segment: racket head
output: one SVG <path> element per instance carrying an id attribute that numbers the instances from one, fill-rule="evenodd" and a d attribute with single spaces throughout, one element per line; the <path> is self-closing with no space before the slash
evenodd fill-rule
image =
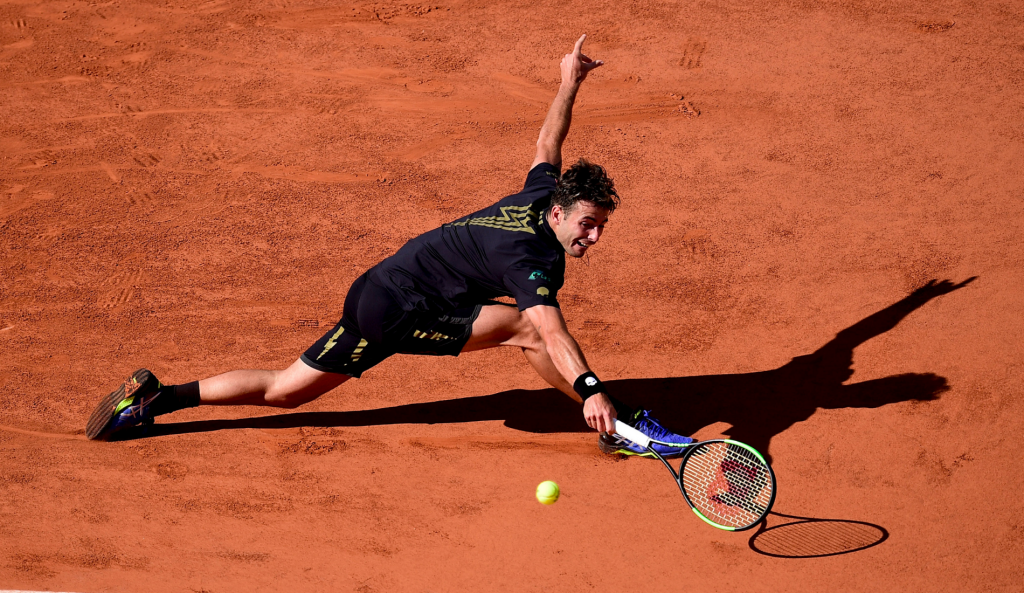
<path id="1" fill-rule="evenodd" d="M 776 481 L 774 473 L 764 457 L 755 449 L 743 443 L 725 438 L 698 443 L 689 447 L 681 462 L 678 478 L 680 489 L 691 508 L 704 521 L 717 528 L 730 531 L 740 531 L 753 527 L 762 521 L 773 505 L 776 493 Z"/>

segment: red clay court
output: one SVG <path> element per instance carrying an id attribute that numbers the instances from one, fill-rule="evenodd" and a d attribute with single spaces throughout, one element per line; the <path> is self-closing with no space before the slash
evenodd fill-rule
<path id="1" fill-rule="evenodd" d="M 0 589 L 157 592 L 298 591 L 1021 591 L 1024 587 L 1024 467 L 1017 443 L 1024 426 L 1024 199 L 1024 10 L 1018 2 L 824 2 L 435 3 L 12 1 L 0 8 Z M 558 87 L 558 60 L 585 31 L 587 55 L 607 62 L 583 84 L 564 154 L 567 164 L 584 155 L 608 168 L 624 200 L 588 261 L 569 261 L 561 308 L 595 370 L 619 398 L 651 409 L 669 428 L 701 437 L 729 435 L 771 455 L 780 491 L 766 530 L 727 534 L 696 519 L 656 460 L 603 457 L 575 402 L 544 385 L 514 348 L 449 358 L 395 357 L 319 400 L 296 410 L 203 407 L 160 417 L 149 437 L 110 444 L 85 440 L 84 424 L 95 403 L 138 367 L 149 367 L 165 383 L 179 383 L 237 368 L 283 368 L 337 320 L 350 282 L 410 238 L 521 189 L 544 114 Z M 542 480 L 558 481 L 563 497 L 553 506 L 538 505 L 533 491 Z"/>

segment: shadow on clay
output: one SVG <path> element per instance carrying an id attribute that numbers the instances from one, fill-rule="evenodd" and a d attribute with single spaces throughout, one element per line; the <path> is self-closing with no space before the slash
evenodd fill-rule
<path id="1" fill-rule="evenodd" d="M 718 422 L 730 424 L 729 437 L 747 443 L 768 455 L 770 440 L 797 422 L 809 419 L 817 409 L 874 408 L 897 402 L 936 400 L 948 387 L 945 378 L 929 373 L 910 373 L 844 385 L 852 375 L 853 350 L 859 345 L 894 328 L 905 317 L 932 299 L 968 285 L 976 276 L 959 283 L 931 281 L 903 299 L 839 332 L 836 337 L 814 352 L 797 357 L 778 369 L 751 373 L 607 381 L 610 392 L 631 405 L 651 409 L 666 427 L 684 435 Z M 501 420 L 510 428 L 532 433 L 590 432 L 576 403 L 554 389 L 505 391 L 496 394 L 360 411 L 291 413 L 243 419 L 154 424 L 144 435 L 148 437 L 173 434 L 247 428 L 337 427 L 378 425 L 456 423 Z"/>
<path id="2" fill-rule="evenodd" d="M 747 542 L 750 549 L 760 554 L 778 558 L 819 558 L 844 554 L 860 551 L 879 545 L 888 539 L 889 534 L 886 528 L 864 521 L 813 518 L 794 516 L 770 511 L 769 516 L 792 520 L 788 522 L 768 527 L 768 520 L 763 521 L 757 530 Z"/>

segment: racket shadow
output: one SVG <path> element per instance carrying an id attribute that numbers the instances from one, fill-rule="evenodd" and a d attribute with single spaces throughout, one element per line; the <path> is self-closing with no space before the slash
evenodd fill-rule
<path id="1" fill-rule="evenodd" d="M 759 554 L 772 557 L 802 559 L 829 557 L 861 551 L 880 545 L 888 539 L 889 533 L 884 527 L 863 521 L 813 518 L 788 515 L 770 511 L 769 516 L 793 520 L 788 522 L 768 527 L 766 518 L 748 541 L 749 548 Z"/>
<path id="2" fill-rule="evenodd" d="M 853 350 L 862 343 L 894 328 L 903 318 L 932 299 L 968 285 L 975 277 L 958 284 L 932 281 L 896 303 L 839 332 L 835 338 L 811 354 L 799 356 L 778 369 L 751 373 L 606 381 L 610 392 L 633 406 L 647 408 L 672 431 L 688 435 L 717 422 L 730 423 L 729 437 L 751 445 L 768 457 L 770 440 L 797 422 L 806 420 L 820 408 L 874 408 L 897 402 L 933 400 L 949 388 L 944 378 L 930 373 L 896 375 L 849 385 L 843 385 L 852 375 Z M 140 430 L 123 435 L 127 439 L 175 434 L 249 428 L 341 427 L 379 425 L 457 423 L 502 420 L 509 428 L 532 433 L 590 432 L 576 403 L 554 389 L 537 390 L 513 390 L 487 395 L 360 411 L 283 413 L 250 418 L 170 423 L 162 421 L 144 431 Z"/>

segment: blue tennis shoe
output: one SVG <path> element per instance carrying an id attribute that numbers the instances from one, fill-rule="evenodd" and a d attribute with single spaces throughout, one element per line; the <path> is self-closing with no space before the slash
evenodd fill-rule
<path id="1" fill-rule="evenodd" d="M 161 393 L 163 386 L 149 370 L 139 369 L 116 390 L 109 395 L 104 397 L 94 410 L 87 423 L 86 435 L 89 440 L 110 440 L 118 433 L 135 426 L 152 424 L 154 416 L 152 407 L 153 403 Z"/>
<path id="2" fill-rule="evenodd" d="M 652 442 L 650 446 L 659 454 L 666 458 L 679 456 L 684 453 L 687 445 L 694 442 L 694 439 L 676 434 L 668 430 L 650 415 L 649 411 L 641 409 L 637 411 L 629 424 L 656 442 Z M 603 453 L 650 457 L 654 456 L 650 451 L 616 434 L 601 434 L 599 440 L 599 448 Z"/>

